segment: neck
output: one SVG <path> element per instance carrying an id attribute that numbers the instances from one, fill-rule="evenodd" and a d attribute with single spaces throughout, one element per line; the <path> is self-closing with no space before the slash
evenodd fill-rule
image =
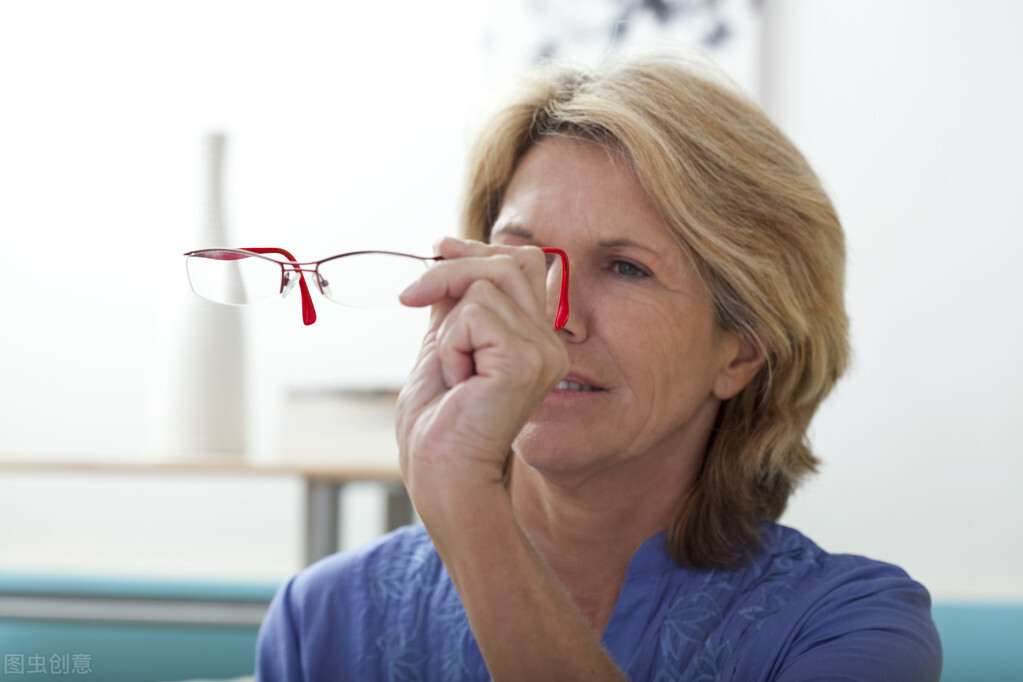
<path id="1" fill-rule="evenodd" d="M 520 522 L 534 542 L 551 542 L 553 554 L 570 553 L 574 556 L 590 549 L 596 554 L 606 555 L 606 548 L 625 545 L 629 557 L 640 544 L 670 523 L 681 499 L 694 480 L 693 472 L 678 471 L 657 476 L 630 480 L 629 472 L 608 472 L 594 477 L 581 484 L 568 487 L 551 480 L 542 473 L 517 460 L 511 466 L 511 490 L 512 502 Z"/>
<path id="2" fill-rule="evenodd" d="M 513 456 L 510 481 L 512 503 L 522 528 L 582 611 L 596 632 L 602 632 L 613 611 L 632 558 L 639 546 L 670 524 L 681 500 L 695 480 L 697 462 L 676 457 L 670 465 L 651 472 L 633 462 L 589 477 L 583 482 L 567 486 L 552 480 Z"/>

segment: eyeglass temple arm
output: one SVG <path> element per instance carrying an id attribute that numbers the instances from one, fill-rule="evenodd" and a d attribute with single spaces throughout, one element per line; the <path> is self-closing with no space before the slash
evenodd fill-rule
<path id="1" fill-rule="evenodd" d="M 295 268 L 299 276 L 299 283 L 302 300 L 303 321 L 305 325 L 312 325 L 317 319 L 316 313 L 310 292 L 301 269 Z M 282 255 L 292 263 L 297 265 L 298 261 L 292 254 L 283 248 L 273 247 L 246 247 L 241 250 L 248 251 L 259 254 L 273 254 Z"/>
<path id="2" fill-rule="evenodd" d="M 558 330 L 563 329 L 567 323 L 569 315 L 569 300 L 568 296 L 569 268 L 569 263 L 567 255 L 565 251 L 561 249 L 548 247 L 544 247 L 541 249 L 544 253 L 557 255 L 561 260 L 563 271 L 561 281 L 561 288 L 559 302 L 559 306 L 555 318 L 554 327 Z"/>

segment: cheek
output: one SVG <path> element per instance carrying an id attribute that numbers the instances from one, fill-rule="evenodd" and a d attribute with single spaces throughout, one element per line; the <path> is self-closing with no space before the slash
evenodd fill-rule
<path id="1" fill-rule="evenodd" d="M 683 322 L 686 318 L 685 313 L 669 306 L 644 305 L 640 303 L 618 309 L 614 315 L 604 315 L 596 334 L 621 371 L 630 381 L 650 387 L 672 383 L 673 378 L 686 374 L 689 357 L 694 354 L 692 332 Z"/>
<path id="2" fill-rule="evenodd" d="M 702 325 L 695 325 L 695 329 L 679 324 L 680 312 L 667 310 L 661 318 L 662 324 L 646 322 L 633 328 L 643 331 L 629 335 L 630 343 L 616 343 L 609 351 L 618 358 L 619 366 L 627 380 L 635 410 L 648 415 L 651 421 L 684 420 L 686 415 L 696 411 L 710 395 L 716 371 L 713 366 L 710 340 Z"/>

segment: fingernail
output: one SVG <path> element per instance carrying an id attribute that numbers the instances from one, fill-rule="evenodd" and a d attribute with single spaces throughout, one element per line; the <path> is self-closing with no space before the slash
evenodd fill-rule
<path id="1" fill-rule="evenodd" d="M 441 367 L 441 372 L 443 381 L 446 387 L 449 388 L 453 387 L 453 379 L 452 375 L 450 371 L 447 367 L 442 364 Z"/>

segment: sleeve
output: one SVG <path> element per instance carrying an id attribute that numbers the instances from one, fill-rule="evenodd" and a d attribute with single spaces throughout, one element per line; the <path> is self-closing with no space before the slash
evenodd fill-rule
<path id="1" fill-rule="evenodd" d="M 306 679 L 302 670 L 300 645 L 292 605 L 292 591 L 295 578 L 291 578 L 275 594 L 258 632 L 256 651 L 256 669 L 255 678 L 257 682 L 301 682 Z"/>
<path id="2" fill-rule="evenodd" d="M 925 588 L 893 566 L 886 566 L 882 574 L 860 575 L 828 593 L 805 620 L 776 682 L 897 680 L 905 682 L 938 682 L 941 673 L 942 653 L 940 640 L 930 612 L 930 597 Z"/>

